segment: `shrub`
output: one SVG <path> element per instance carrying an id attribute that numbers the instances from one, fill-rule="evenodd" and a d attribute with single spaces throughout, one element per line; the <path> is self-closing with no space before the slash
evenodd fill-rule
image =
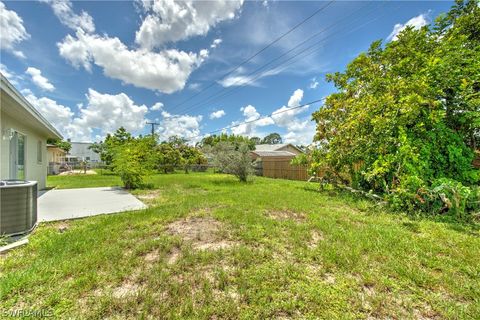
<path id="1" fill-rule="evenodd" d="M 233 143 L 221 141 L 211 148 L 210 152 L 212 153 L 215 165 L 219 167 L 220 171 L 226 173 L 235 175 L 241 182 L 246 182 L 249 176 L 253 173 L 252 160 L 250 154 L 250 149 L 248 145 L 244 143 L 241 143 L 237 146 Z"/>
<path id="2" fill-rule="evenodd" d="M 387 197 L 393 209 L 405 211 L 410 213 L 423 212 L 433 215 L 442 214 L 449 214 L 460 219 L 466 219 L 471 214 L 477 212 L 480 208 L 480 188 L 477 186 L 468 187 L 457 181 L 444 178 L 436 180 L 428 187 L 420 178 L 416 177 L 408 177 L 404 183 Z"/>
<path id="3" fill-rule="evenodd" d="M 135 189 L 144 185 L 144 177 L 151 172 L 152 169 L 155 162 L 155 153 L 152 153 L 151 150 L 155 141 L 149 137 L 133 139 L 115 148 L 113 162 L 114 172 L 120 176 L 125 188 L 130 189 Z"/>

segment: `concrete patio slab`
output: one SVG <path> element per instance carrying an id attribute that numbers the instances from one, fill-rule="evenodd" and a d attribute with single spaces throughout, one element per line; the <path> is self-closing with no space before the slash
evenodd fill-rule
<path id="1" fill-rule="evenodd" d="M 86 188 L 72 189 L 50 190 L 39 194 L 38 201 L 38 221 L 54 221 L 79 218 L 104 214 L 114 213 L 131 210 L 145 209 L 147 206 L 124 189 L 112 187 L 102 187 L 98 188 Z"/>

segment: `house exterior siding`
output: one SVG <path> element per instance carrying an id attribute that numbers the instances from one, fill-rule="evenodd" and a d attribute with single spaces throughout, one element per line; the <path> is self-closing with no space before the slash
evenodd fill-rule
<path id="1" fill-rule="evenodd" d="M 11 179 L 13 178 L 34 181 L 38 181 L 38 189 L 44 189 L 46 186 L 46 179 L 48 162 L 47 159 L 47 138 L 62 139 L 61 135 L 18 91 L 1 73 L 0 76 L 0 179 Z M 23 165 L 17 165 L 23 162 Z"/>
<path id="2" fill-rule="evenodd" d="M 0 133 L 2 132 L 1 144 L 0 167 L 0 179 L 9 179 L 13 177 L 10 164 L 10 141 L 5 134 L 4 130 L 12 129 L 25 136 L 25 180 L 33 180 L 38 182 L 38 189 L 44 189 L 46 186 L 47 160 L 47 147 L 46 149 L 47 136 L 37 132 L 27 125 L 14 119 L 3 112 L 3 107 L 2 105 Z M 38 146 L 40 140 L 41 146 L 41 163 L 38 162 Z"/>
<path id="3" fill-rule="evenodd" d="M 303 153 L 292 145 L 290 144 L 288 144 L 276 150 L 279 151 L 287 151 L 295 154 L 296 155 L 301 154 L 299 153 Z"/>

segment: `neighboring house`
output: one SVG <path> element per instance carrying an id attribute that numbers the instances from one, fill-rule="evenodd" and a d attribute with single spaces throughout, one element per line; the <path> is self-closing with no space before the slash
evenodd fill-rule
<path id="1" fill-rule="evenodd" d="M 255 160 L 254 164 L 255 170 L 257 175 L 261 175 L 265 177 L 298 180 L 307 180 L 308 178 L 307 170 L 305 166 L 299 166 L 291 165 L 291 160 L 297 155 L 303 153 L 302 150 L 291 144 L 284 144 L 268 145 L 262 144 L 256 146 L 256 150 L 250 152 L 250 154 L 253 160 Z"/>
<path id="2" fill-rule="evenodd" d="M 0 145 L 0 179 L 15 179 L 34 180 L 38 182 L 38 189 L 42 189 L 46 187 L 46 180 L 48 160 L 47 159 L 47 138 L 59 139 L 63 138 L 59 132 L 33 107 L 1 73 L 0 90 L 0 132 L 1 136 Z"/>
<path id="3" fill-rule="evenodd" d="M 260 144 L 255 146 L 255 151 L 287 151 L 297 155 L 301 153 L 304 153 L 304 151 L 292 144 Z"/>
<path id="4" fill-rule="evenodd" d="M 101 162 L 100 155 L 97 153 L 88 148 L 94 143 L 84 142 L 70 142 L 72 147 L 67 156 L 68 159 L 72 162 L 80 161 L 95 162 Z"/>
<path id="5" fill-rule="evenodd" d="M 274 158 L 280 160 L 287 160 L 289 161 L 297 155 L 297 154 L 287 151 L 263 151 L 253 150 L 255 151 L 251 151 L 251 156 L 253 160 L 270 160 Z"/>
<path id="6" fill-rule="evenodd" d="M 49 175 L 56 174 L 60 173 L 60 167 L 64 164 L 66 160 L 66 156 L 67 152 L 61 148 L 55 145 L 51 144 L 47 144 L 47 151 L 48 169 L 48 173 Z"/>

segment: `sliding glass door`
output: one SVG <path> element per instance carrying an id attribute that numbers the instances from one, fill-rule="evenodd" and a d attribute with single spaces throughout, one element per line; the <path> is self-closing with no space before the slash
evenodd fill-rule
<path id="1" fill-rule="evenodd" d="M 25 180 L 25 143 L 26 137 L 20 133 L 16 132 L 10 142 L 10 178 L 14 179 Z"/>

